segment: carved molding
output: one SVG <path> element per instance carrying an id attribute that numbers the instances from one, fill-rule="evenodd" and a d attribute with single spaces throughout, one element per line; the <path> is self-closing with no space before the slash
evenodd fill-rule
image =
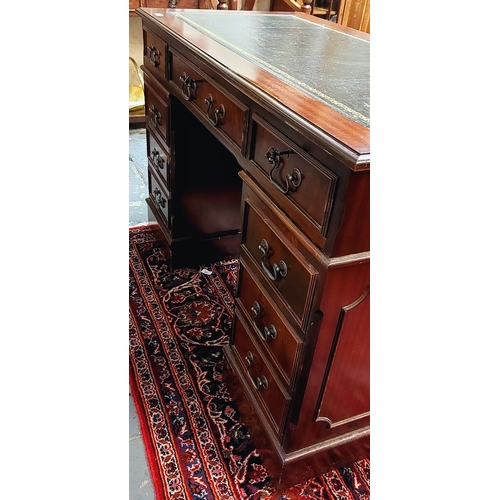
<path id="1" fill-rule="evenodd" d="M 348 423 L 356 421 L 369 416 L 371 412 L 367 412 L 360 414 L 353 417 L 335 422 L 332 422 L 328 417 L 322 416 L 318 416 L 316 420 L 316 422 L 325 422 L 328 427 L 328 428 L 332 429 Z"/>
<path id="2" fill-rule="evenodd" d="M 353 315 L 353 311 L 368 297 L 370 289 L 369 285 L 357 300 L 341 308 L 332 346 L 326 366 L 324 376 L 318 396 L 317 408 L 315 414 L 315 421 L 326 424 L 330 429 L 368 417 L 370 412 L 364 412 L 342 420 L 337 420 L 333 417 L 320 412 L 325 411 L 324 407 L 330 400 L 326 391 L 330 377 L 333 363 L 337 346 L 347 319 Z"/>

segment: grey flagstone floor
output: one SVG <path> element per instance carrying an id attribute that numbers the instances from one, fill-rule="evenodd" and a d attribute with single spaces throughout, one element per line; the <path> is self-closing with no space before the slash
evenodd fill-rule
<path id="1" fill-rule="evenodd" d="M 148 222 L 148 213 L 145 201 L 147 194 L 147 161 L 145 128 L 129 130 L 129 227 L 142 225 Z M 138 418 L 131 394 L 129 394 L 129 500 L 155 500 L 155 495 L 148 467 Z"/>
<path id="2" fill-rule="evenodd" d="M 146 136 L 144 127 L 139 129 L 129 129 L 129 227 L 140 225 L 147 223 L 148 212 L 145 200 L 147 196 L 147 165 Z"/>

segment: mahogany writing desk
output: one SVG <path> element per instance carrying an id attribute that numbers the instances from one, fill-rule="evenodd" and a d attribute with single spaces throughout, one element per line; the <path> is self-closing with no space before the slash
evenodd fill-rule
<path id="1" fill-rule="evenodd" d="M 227 379 L 241 405 L 242 418 L 247 425 L 268 470 L 278 487 L 285 487 L 369 454 L 369 36 L 304 14 L 140 8 L 136 11 L 143 21 L 145 94 L 146 98 L 150 213 L 164 238 L 173 268 L 238 256 L 241 263 L 232 338 L 225 350 Z"/>

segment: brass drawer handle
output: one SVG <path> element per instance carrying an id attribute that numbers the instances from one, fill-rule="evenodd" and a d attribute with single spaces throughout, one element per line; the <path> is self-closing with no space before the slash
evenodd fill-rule
<path id="1" fill-rule="evenodd" d="M 160 63 L 160 55 L 156 48 L 152 45 L 151 45 L 147 47 L 148 55 L 149 60 L 152 62 L 155 67 L 158 67 Z"/>
<path id="2" fill-rule="evenodd" d="M 249 377 L 253 385 L 256 390 L 263 389 L 268 389 L 268 379 L 264 376 L 254 378 L 250 373 L 249 368 L 253 365 L 254 361 L 254 356 L 252 352 L 248 350 L 245 360 L 248 364 L 247 371 Z"/>
<path id="3" fill-rule="evenodd" d="M 252 321 L 254 326 L 262 340 L 266 342 L 270 339 L 276 339 L 278 334 L 277 330 L 274 325 L 270 325 L 269 327 L 265 326 L 262 332 L 256 323 L 256 320 L 260 314 L 262 310 L 260 304 L 256 301 L 254 301 L 251 311 L 253 316 Z"/>
<path id="4" fill-rule="evenodd" d="M 276 186 L 278 190 L 284 194 L 288 194 L 292 186 L 295 191 L 300 185 L 302 180 L 302 176 L 301 172 L 298 168 L 294 168 L 291 173 L 285 174 L 286 186 L 282 187 L 273 177 L 273 172 L 280 166 L 281 160 L 281 156 L 286 155 L 288 159 L 290 155 L 294 153 L 294 151 L 290 150 L 279 152 L 274 148 L 270 147 L 266 154 L 266 158 L 273 167 L 269 173 L 268 176 L 271 182 Z"/>
<path id="5" fill-rule="evenodd" d="M 163 196 L 161 192 L 158 188 L 157 188 L 156 187 L 153 193 L 156 203 L 160 205 L 163 208 L 165 208 L 166 204 L 166 200 Z"/>
<path id="6" fill-rule="evenodd" d="M 268 387 L 268 381 L 266 377 L 262 376 L 263 377 L 259 377 L 253 378 L 255 377 L 250 377 L 254 387 L 257 390 L 263 389 L 267 389 Z"/>
<path id="7" fill-rule="evenodd" d="M 195 80 L 184 72 L 178 79 L 182 82 L 181 91 L 184 98 L 189 101 L 193 98 L 196 98 L 196 94 L 197 84 L 204 80 Z"/>
<path id="8" fill-rule="evenodd" d="M 250 351 L 248 351 L 247 356 L 245 358 L 246 361 L 249 366 L 251 366 L 252 365 L 254 361 L 254 357 L 252 352 Z"/>
<path id="9" fill-rule="evenodd" d="M 271 270 L 269 269 L 264 261 L 270 252 L 269 243 L 263 238 L 258 248 L 260 249 L 263 254 L 261 258 L 261 266 L 267 277 L 273 281 L 276 281 L 287 275 L 288 269 L 287 264 L 282 260 L 279 261 L 279 263 L 275 263 L 271 266 Z"/>
<path id="10" fill-rule="evenodd" d="M 225 108 L 223 104 L 222 104 L 217 108 L 214 109 L 214 119 L 211 119 L 209 115 L 211 109 L 214 103 L 213 95 L 210 92 L 204 102 L 207 106 L 206 114 L 210 122 L 216 127 L 219 123 L 219 119 L 223 119 L 225 116 Z"/>
<path id="11" fill-rule="evenodd" d="M 160 112 L 153 104 L 149 109 L 149 117 L 155 127 L 159 127 L 161 125 L 161 121 L 162 117 Z"/>
<path id="12" fill-rule="evenodd" d="M 161 170 L 164 169 L 165 160 L 162 158 L 160 152 L 155 149 L 154 147 L 151 153 L 151 157 L 153 164 L 157 170 Z"/>

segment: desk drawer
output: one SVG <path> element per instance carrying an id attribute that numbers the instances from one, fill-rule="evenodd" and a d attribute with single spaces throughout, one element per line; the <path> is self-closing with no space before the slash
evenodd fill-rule
<path id="1" fill-rule="evenodd" d="M 153 129 L 166 144 L 168 146 L 170 145 L 169 134 L 169 105 L 168 98 L 162 96 L 157 92 L 153 88 L 146 80 L 145 83 L 145 98 L 147 123 L 151 129 Z"/>
<path id="2" fill-rule="evenodd" d="M 316 286 L 319 273 L 283 234 L 266 215 L 260 208 L 253 204 L 252 198 L 244 193 L 244 230 L 242 240 L 242 247 L 251 256 L 262 273 L 265 281 L 279 294 L 300 325 L 304 328 L 310 311 L 311 302 Z"/>
<path id="3" fill-rule="evenodd" d="M 244 319 L 235 314 L 234 347 L 238 355 L 240 364 L 243 368 L 247 379 L 252 388 L 254 393 L 260 401 L 261 405 L 269 416 L 274 428 L 275 432 L 280 433 L 284 424 L 284 420 L 290 399 L 290 396 L 281 388 L 274 375 L 268 366 L 253 342 L 245 325 Z"/>
<path id="4" fill-rule="evenodd" d="M 172 57 L 171 81 L 180 89 L 185 100 L 192 102 L 204 115 L 206 120 L 214 127 L 218 129 L 241 149 L 243 144 L 246 117 L 248 113 L 248 109 L 216 84 L 200 70 L 192 65 L 181 56 L 171 51 Z"/>
<path id="5" fill-rule="evenodd" d="M 337 176 L 325 168 L 312 157 L 261 118 L 255 115 L 252 124 L 252 136 L 250 152 L 250 159 L 262 175 L 259 181 L 266 192 L 275 199 L 301 229 L 307 233 L 321 247 L 327 231 L 333 205 Z"/>
<path id="6" fill-rule="evenodd" d="M 290 325 L 284 318 L 268 295 L 259 286 L 242 261 L 240 268 L 238 303 L 240 307 L 246 311 L 247 318 L 254 328 L 253 337 L 266 352 L 269 357 L 274 360 L 278 370 L 289 385 L 293 382 L 293 376 L 302 342 Z"/>
<path id="7" fill-rule="evenodd" d="M 170 182 L 170 156 L 164 149 L 160 142 L 156 138 L 153 132 L 148 129 L 147 140 L 147 153 L 150 167 L 153 167 L 157 174 L 163 182 L 168 191 L 171 191 Z"/>
<path id="8" fill-rule="evenodd" d="M 148 169 L 149 175 L 148 174 L 149 180 L 149 194 L 150 198 L 154 203 L 156 207 L 161 214 L 164 218 L 167 226 L 170 229 L 171 226 L 169 218 L 169 209 L 170 201 L 167 194 L 155 176 L 154 171 L 150 168 Z"/>
<path id="9" fill-rule="evenodd" d="M 144 63 L 147 67 L 152 68 L 161 73 L 164 78 L 166 74 L 166 65 L 167 43 L 157 36 L 148 30 L 144 30 L 143 34 L 144 48 L 144 58 L 143 56 Z"/>

